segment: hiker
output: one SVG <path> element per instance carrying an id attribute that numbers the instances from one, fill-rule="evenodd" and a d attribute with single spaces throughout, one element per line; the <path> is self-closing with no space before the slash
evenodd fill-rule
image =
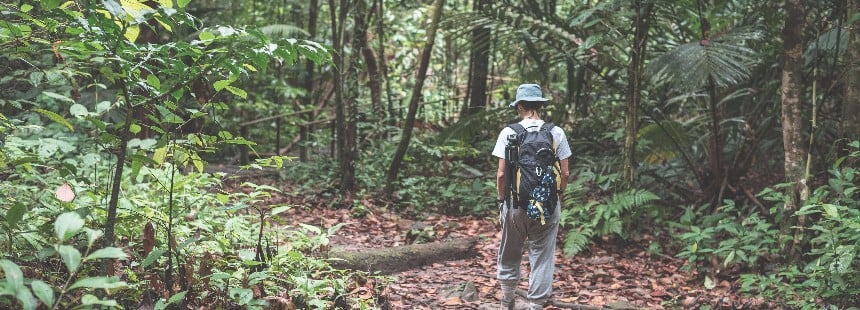
<path id="1" fill-rule="evenodd" d="M 541 309 L 551 296 L 554 270 L 554 262 L 560 210 L 563 194 L 569 175 L 568 159 L 572 154 L 564 131 L 541 119 L 541 110 L 549 99 L 544 98 L 540 86 L 536 84 L 523 84 L 518 87 L 515 100 L 509 105 L 517 111 L 521 121 L 504 128 L 498 136 L 492 155 L 499 158 L 496 178 L 502 235 L 497 262 L 497 275 L 502 291 L 502 309 L 513 309 L 516 289 L 521 275 L 520 266 L 523 255 L 523 247 L 527 244 L 530 267 L 528 297 L 530 309 Z M 515 175 L 519 176 L 523 171 L 512 173 L 514 167 L 506 164 L 506 148 L 515 143 L 513 137 L 518 137 L 515 127 L 532 133 L 544 130 L 551 133 L 552 144 L 555 148 L 552 158 L 558 187 L 551 192 L 559 197 L 552 197 L 547 201 L 554 202 L 533 216 L 529 203 L 536 204 L 534 198 L 529 199 L 522 189 L 517 197 L 512 197 L 510 183 Z M 523 161 L 515 161 L 514 166 Z M 513 181 L 520 185 L 521 181 Z"/>

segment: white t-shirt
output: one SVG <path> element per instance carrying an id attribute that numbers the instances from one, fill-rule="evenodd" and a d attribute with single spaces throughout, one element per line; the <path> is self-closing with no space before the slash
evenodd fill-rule
<path id="1" fill-rule="evenodd" d="M 572 153 L 564 132 L 560 127 L 554 126 L 551 131 L 554 141 L 557 145 L 556 149 L 556 153 L 560 161 L 572 156 Z M 505 149 L 507 145 L 507 138 L 509 135 L 516 134 L 514 130 L 509 127 L 505 127 L 500 133 L 492 153 L 492 155 L 502 159 L 505 157 Z M 528 131 L 537 131 L 544 124 L 544 120 L 537 120 L 525 119 L 519 122 Z"/>

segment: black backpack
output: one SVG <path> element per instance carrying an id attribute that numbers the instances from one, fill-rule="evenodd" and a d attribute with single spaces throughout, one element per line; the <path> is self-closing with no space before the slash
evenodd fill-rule
<path id="1" fill-rule="evenodd" d="M 551 131 L 555 125 L 546 121 L 537 131 L 529 131 L 519 123 L 512 124 L 508 126 L 516 132 L 515 142 L 517 147 L 516 158 L 512 161 L 515 184 L 509 193 L 514 192 L 513 203 L 515 208 L 520 207 L 526 208 L 527 214 L 533 220 L 541 219 L 542 225 L 553 213 L 556 205 L 558 196 L 559 172 L 558 159 L 556 153 L 556 145 Z"/>

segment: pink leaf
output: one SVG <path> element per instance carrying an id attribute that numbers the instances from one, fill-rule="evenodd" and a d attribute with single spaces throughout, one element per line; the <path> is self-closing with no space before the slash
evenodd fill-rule
<path id="1" fill-rule="evenodd" d="M 57 188 L 55 193 L 55 197 L 59 200 L 65 202 L 70 202 L 75 198 L 75 194 L 72 190 L 69 184 L 65 183 L 64 184 Z"/>

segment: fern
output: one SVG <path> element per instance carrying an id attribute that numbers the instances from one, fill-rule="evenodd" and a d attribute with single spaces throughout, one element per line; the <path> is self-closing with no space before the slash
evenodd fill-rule
<path id="1" fill-rule="evenodd" d="M 650 207 L 652 202 L 659 200 L 659 196 L 647 190 L 635 189 L 617 193 L 601 203 L 590 203 L 562 212 L 562 226 L 572 228 L 565 236 L 563 250 L 564 254 L 569 256 L 578 254 L 589 244 L 592 238 L 609 235 L 616 235 L 626 239 L 630 225 L 639 220 L 645 207 Z"/>
<path id="2" fill-rule="evenodd" d="M 563 248 L 563 254 L 569 257 L 576 255 L 583 251 L 591 242 L 589 241 L 594 234 L 592 230 L 588 228 L 584 228 L 580 230 L 572 230 L 567 233 L 565 237 Z"/>

